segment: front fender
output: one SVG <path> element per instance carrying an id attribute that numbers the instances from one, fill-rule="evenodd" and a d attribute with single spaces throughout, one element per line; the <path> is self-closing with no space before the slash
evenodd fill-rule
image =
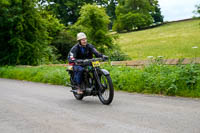
<path id="1" fill-rule="evenodd" d="M 108 76 L 106 75 L 110 75 L 110 74 L 106 69 L 100 69 L 100 71 L 104 74 L 102 75 Z"/>

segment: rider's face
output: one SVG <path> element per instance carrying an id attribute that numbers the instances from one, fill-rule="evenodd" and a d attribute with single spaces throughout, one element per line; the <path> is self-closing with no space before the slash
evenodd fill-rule
<path id="1" fill-rule="evenodd" d="M 82 46 L 86 46 L 87 44 L 87 40 L 88 39 L 84 38 L 80 40 Z"/>

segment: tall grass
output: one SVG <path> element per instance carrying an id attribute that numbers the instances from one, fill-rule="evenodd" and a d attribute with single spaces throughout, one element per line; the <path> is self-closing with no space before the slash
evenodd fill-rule
<path id="1" fill-rule="evenodd" d="M 65 85 L 66 81 L 69 77 L 65 70 L 67 70 L 63 67 L 58 66 L 50 67 L 46 66 L 30 67 L 20 67 L 8 66 L 6 67 L 0 67 L 0 77 L 4 78 L 8 78 L 22 80 L 32 81 L 37 82 L 48 83 L 61 85 Z"/>
<path id="2" fill-rule="evenodd" d="M 200 65 L 195 64 L 171 66 L 160 64 L 152 64 L 141 69 L 122 66 L 118 67 L 115 66 L 105 65 L 104 68 L 111 72 L 110 73 L 114 86 L 115 90 L 121 90 L 131 92 L 158 94 L 174 96 L 195 97 L 200 97 Z M 59 67 L 53 66 L 49 67 L 45 66 L 35 67 L 15 67 L 10 66 L 6 67 L 0 67 L 0 77 L 4 78 L 8 78 L 38 82 L 49 83 L 54 84 L 65 85 L 66 81 L 70 82 L 69 81 L 69 76 L 66 71 L 66 67 Z"/>
<path id="3" fill-rule="evenodd" d="M 158 94 L 174 96 L 195 97 L 200 97 L 200 65 L 195 65 L 193 64 L 184 66 L 178 65 L 180 66 L 170 66 L 159 64 L 153 64 L 148 66 L 147 66 L 142 69 L 133 68 L 125 67 L 112 67 L 106 68 L 111 71 L 111 74 L 115 88 L 126 91 L 133 92 L 143 93 Z"/>
<path id="4" fill-rule="evenodd" d="M 193 46 L 198 46 L 200 49 L 200 19 L 195 19 L 197 20 L 192 20 L 188 21 L 171 23 L 162 25 L 162 26 L 155 28 L 146 30 L 133 32 L 129 33 L 125 33 L 119 34 L 119 38 L 117 42 L 122 49 L 122 51 L 128 54 L 131 58 L 132 59 L 146 59 L 148 55 L 149 56 L 153 56 L 155 57 L 160 56 L 164 56 L 164 58 L 183 58 L 187 57 L 191 58 L 194 57 L 200 57 L 200 50 L 196 49 L 192 49 Z"/>

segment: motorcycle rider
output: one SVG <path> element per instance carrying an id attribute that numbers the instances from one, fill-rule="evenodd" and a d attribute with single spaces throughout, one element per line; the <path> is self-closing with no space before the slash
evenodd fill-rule
<path id="1" fill-rule="evenodd" d="M 87 41 L 87 36 L 82 32 L 81 32 L 77 34 L 77 39 L 78 43 L 73 46 L 68 54 L 68 57 L 69 65 L 73 65 L 74 77 L 74 79 L 73 79 L 76 84 L 76 88 L 78 88 L 77 90 L 77 94 L 83 94 L 83 90 L 82 92 L 80 85 L 82 80 L 82 74 L 84 69 L 85 68 L 80 65 L 76 65 L 74 62 L 78 59 L 91 59 L 93 58 L 93 54 L 97 57 L 107 58 L 108 57 L 98 52 L 92 44 L 88 44 Z"/>

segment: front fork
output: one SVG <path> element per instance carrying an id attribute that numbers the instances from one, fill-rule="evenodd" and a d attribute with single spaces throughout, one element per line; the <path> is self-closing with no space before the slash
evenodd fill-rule
<path id="1" fill-rule="evenodd" d="M 104 90 L 102 85 L 98 74 L 97 69 L 94 69 L 94 75 L 95 77 L 100 90 L 101 93 L 103 90 Z"/>

